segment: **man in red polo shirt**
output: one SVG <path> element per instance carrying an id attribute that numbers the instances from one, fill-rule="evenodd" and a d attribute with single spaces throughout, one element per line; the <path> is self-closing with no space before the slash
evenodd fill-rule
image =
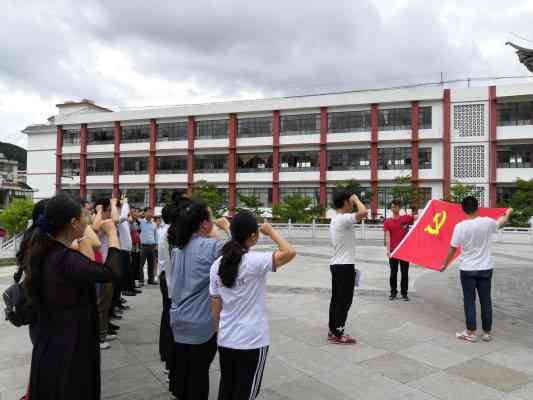
<path id="1" fill-rule="evenodd" d="M 412 215 L 400 215 L 400 211 L 402 205 L 400 200 L 393 200 L 390 204 L 390 208 L 393 215 L 385 220 L 384 226 L 386 247 L 389 260 L 390 270 L 390 286 L 391 290 L 389 299 L 394 301 L 397 297 L 397 282 L 398 268 L 400 265 L 401 273 L 401 292 L 402 300 L 409 301 L 408 292 L 408 278 L 409 264 L 407 261 L 391 258 L 391 254 L 400 243 L 407 233 L 410 225 L 412 225 L 415 219 Z"/>

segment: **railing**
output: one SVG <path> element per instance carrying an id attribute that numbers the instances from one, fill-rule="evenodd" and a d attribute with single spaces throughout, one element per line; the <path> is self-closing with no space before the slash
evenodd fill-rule
<path id="1" fill-rule="evenodd" d="M 14 258 L 22 240 L 23 234 L 24 233 L 20 233 L 16 235 L 1 243 L 0 248 L 0 259 L 10 258 Z"/>

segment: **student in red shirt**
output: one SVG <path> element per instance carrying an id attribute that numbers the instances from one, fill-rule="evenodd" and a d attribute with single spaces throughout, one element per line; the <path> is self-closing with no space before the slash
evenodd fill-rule
<path id="1" fill-rule="evenodd" d="M 398 267 L 400 264 L 401 274 L 401 292 L 402 300 L 409 301 L 408 292 L 408 276 L 409 264 L 407 261 L 391 258 L 391 254 L 396 248 L 407 234 L 409 227 L 414 221 L 415 218 L 411 215 L 400 215 L 401 205 L 401 201 L 396 199 L 390 202 L 390 209 L 393 215 L 391 218 L 387 218 L 384 223 L 385 238 L 387 251 L 391 273 L 390 274 L 390 284 L 391 290 L 389 299 L 394 301 L 397 297 L 397 283 Z"/>

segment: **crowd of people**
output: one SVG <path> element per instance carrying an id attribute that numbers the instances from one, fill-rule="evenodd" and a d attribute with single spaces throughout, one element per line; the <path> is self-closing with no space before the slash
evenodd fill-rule
<path id="1" fill-rule="evenodd" d="M 224 217 L 215 219 L 207 204 L 186 197 L 176 192 L 162 210 L 161 217 L 154 217 L 152 209 L 140 210 L 129 206 L 126 196 L 97 200 L 92 204 L 64 193 L 35 204 L 31 225 L 25 233 L 17 256 L 18 278 L 23 275 L 34 316 L 29 325 L 33 350 L 27 399 L 100 399 L 100 352 L 111 347 L 111 342 L 120 336 L 120 320 L 130 308 L 125 297 L 140 295 L 145 285 L 159 285 L 162 297 L 159 350 L 168 378 L 169 391 L 178 399 L 207 400 L 210 386 L 209 369 L 218 350 L 220 362 L 219 400 L 255 399 L 259 393 L 270 343 L 266 306 L 267 276 L 290 262 L 297 255 L 292 246 L 268 222 L 259 226 L 254 215 L 245 211 L 235 214 L 230 221 Z M 479 292 L 484 332 L 481 339 L 491 340 L 492 309 L 490 298 L 492 267 L 490 256 L 490 234 L 508 222 L 511 209 L 498 221 L 479 217 L 477 203 L 473 197 L 462 201 L 467 220 L 457 225 L 443 270 L 449 265 L 459 246 L 465 255 L 460 265 L 464 296 L 467 330 L 456 337 L 471 342 L 476 341 L 475 290 Z M 338 190 L 332 199 L 337 213 L 331 220 L 329 228 L 334 255 L 329 263 L 332 283 L 327 340 L 331 344 L 352 345 L 357 341 L 344 331 L 353 298 L 357 272 L 353 224 L 367 216 L 367 209 L 354 193 Z M 408 301 L 408 263 L 392 258 L 391 254 L 405 236 L 416 216 L 400 215 L 401 202 L 392 201 L 392 217 L 385 222 L 385 243 L 390 265 L 390 300 L 397 299 L 397 274 L 401 266 L 401 299 Z M 253 250 L 261 234 L 268 237 L 279 247 L 274 251 Z"/>

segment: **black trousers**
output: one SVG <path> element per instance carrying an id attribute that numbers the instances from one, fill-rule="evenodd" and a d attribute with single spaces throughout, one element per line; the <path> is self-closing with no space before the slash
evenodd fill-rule
<path id="1" fill-rule="evenodd" d="M 221 377 L 218 400 L 246 400 L 255 399 L 259 394 L 268 351 L 268 346 L 262 348 L 247 350 L 234 349 L 219 347 L 219 353 Z"/>
<path id="2" fill-rule="evenodd" d="M 460 271 L 460 277 L 463 290 L 464 304 L 464 309 L 467 329 L 473 331 L 477 330 L 476 307 L 476 290 L 479 296 L 481 312 L 482 327 L 484 332 L 491 332 L 492 328 L 492 313 L 491 290 L 491 284 L 493 271 L 491 270 L 471 271 Z"/>
<path id="3" fill-rule="evenodd" d="M 123 274 L 122 289 L 123 291 L 130 290 L 134 289 L 134 272 L 132 268 L 131 257 L 131 252 L 129 251 L 121 250 L 122 263 L 123 267 Z"/>
<path id="4" fill-rule="evenodd" d="M 155 258 L 156 250 L 156 245 L 141 245 L 140 269 L 140 273 L 141 281 L 144 282 L 144 265 L 147 261 L 148 282 L 153 284 L 154 280 L 154 276 L 156 257 Z"/>
<path id="5" fill-rule="evenodd" d="M 140 260 L 141 255 L 140 251 L 134 252 L 136 251 L 132 251 L 131 254 L 131 262 L 134 279 L 141 281 Z"/>
<path id="6" fill-rule="evenodd" d="M 169 380 L 170 378 L 169 388 L 170 392 L 179 400 L 208 400 L 209 394 L 209 369 L 217 350 L 217 335 L 215 334 L 210 340 L 202 344 L 195 345 L 180 343 L 174 343 L 173 359 L 170 367 Z"/>
<path id="7" fill-rule="evenodd" d="M 350 307 L 351 307 L 353 300 L 355 280 L 355 268 L 353 264 L 338 264 L 336 265 L 331 265 L 330 268 L 332 279 L 332 294 L 329 311 L 329 331 L 338 336 L 344 335 L 344 329 Z"/>
<path id="8" fill-rule="evenodd" d="M 160 327 L 159 346 L 159 350 L 161 361 L 165 362 L 166 368 L 168 371 L 170 368 L 171 360 L 174 343 L 173 335 L 170 323 L 170 314 L 171 300 L 168 295 L 168 291 L 165 273 L 163 270 L 159 276 L 159 281 L 162 298 L 162 310 Z"/>
<path id="9" fill-rule="evenodd" d="M 400 265 L 401 273 L 401 280 L 400 287 L 402 296 L 407 296 L 408 292 L 409 280 L 408 276 L 409 270 L 409 263 L 406 261 L 393 258 L 389 258 L 390 272 L 390 281 L 391 295 L 396 296 L 397 294 L 397 282 L 398 268 Z"/>

